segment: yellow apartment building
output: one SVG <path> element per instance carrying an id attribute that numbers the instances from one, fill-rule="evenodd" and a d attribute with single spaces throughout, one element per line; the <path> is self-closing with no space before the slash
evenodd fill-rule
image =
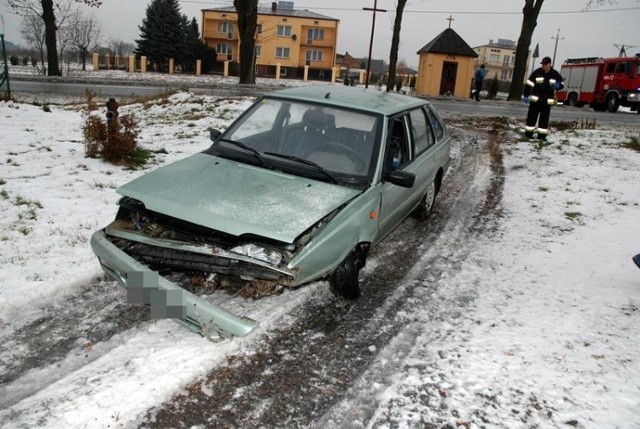
<path id="1" fill-rule="evenodd" d="M 513 76 L 517 43 L 514 41 L 506 39 L 497 39 L 497 41 L 490 39 L 488 44 L 477 46 L 473 48 L 478 55 L 475 65 L 476 68 L 484 63 L 487 71 L 486 78 L 491 79 L 497 76 L 498 80 L 502 81 L 511 82 Z M 527 60 L 526 70 L 529 70 L 529 60 Z"/>
<path id="2" fill-rule="evenodd" d="M 332 69 L 335 65 L 339 20 L 305 10 L 295 10 L 293 2 L 288 1 L 272 2 L 271 7 L 258 7 L 258 14 L 256 36 L 255 58 L 256 76 L 275 76 L 277 64 L 280 64 L 280 77 L 303 78 L 305 66 L 309 66 L 308 79 L 330 80 Z M 235 6 L 202 10 L 202 39 L 207 45 L 216 49 L 218 61 L 223 62 L 228 60 L 233 64 L 239 61 L 240 41 Z"/>

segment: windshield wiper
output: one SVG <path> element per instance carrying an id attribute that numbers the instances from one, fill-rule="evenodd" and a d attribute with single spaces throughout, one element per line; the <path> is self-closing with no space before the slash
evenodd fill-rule
<path id="1" fill-rule="evenodd" d="M 270 152 L 264 152 L 265 154 L 286 159 L 301 163 L 310 166 L 314 168 L 318 171 L 326 176 L 332 183 L 337 184 L 339 183 L 337 179 L 329 172 L 319 165 L 311 161 L 291 155 L 282 154 L 278 153 Z"/>
<path id="2" fill-rule="evenodd" d="M 250 153 L 259 161 L 260 165 L 260 166 L 264 167 L 265 165 L 263 158 L 257 150 L 249 146 L 248 146 L 241 142 L 228 139 L 219 139 L 219 141 L 224 141 L 222 142 L 230 143 L 236 146 L 241 148 Z"/>

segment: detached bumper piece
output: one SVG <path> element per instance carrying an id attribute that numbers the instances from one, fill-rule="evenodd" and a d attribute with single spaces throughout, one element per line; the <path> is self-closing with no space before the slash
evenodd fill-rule
<path id="1" fill-rule="evenodd" d="M 92 248 L 99 260 L 103 270 L 119 282 L 127 291 L 127 302 L 132 303 L 141 303 L 150 305 L 152 318 L 174 318 L 191 330 L 200 334 L 213 341 L 217 341 L 227 338 L 247 335 L 259 324 L 256 320 L 241 316 L 237 316 L 192 294 L 178 285 L 168 280 L 124 252 L 107 239 L 104 231 L 100 230 L 93 234 L 91 241 Z"/>

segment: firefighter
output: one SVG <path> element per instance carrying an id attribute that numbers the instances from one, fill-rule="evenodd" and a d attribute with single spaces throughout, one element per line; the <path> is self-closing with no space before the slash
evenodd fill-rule
<path id="1" fill-rule="evenodd" d="M 537 132 L 537 138 L 544 141 L 549 133 L 548 127 L 551 107 L 556 104 L 555 91 L 563 88 L 562 76 L 551 66 L 551 57 L 544 57 L 541 62 L 541 67 L 533 71 L 525 84 L 523 102 L 529 105 L 525 129 L 525 136 L 530 139 L 534 137 L 534 132 Z"/>

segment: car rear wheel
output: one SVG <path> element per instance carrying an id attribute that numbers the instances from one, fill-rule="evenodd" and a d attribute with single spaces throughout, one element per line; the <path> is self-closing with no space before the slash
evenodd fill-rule
<path id="1" fill-rule="evenodd" d="M 360 264 L 354 252 L 352 252 L 344 259 L 336 269 L 329 280 L 332 293 L 340 297 L 350 300 L 354 300 L 360 297 L 361 293 L 358 279 L 360 267 L 364 264 Z"/>
<path id="2" fill-rule="evenodd" d="M 421 199 L 419 204 L 413 212 L 412 217 L 422 220 L 428 219 L 432 212 L 435 201 L 437 190 L 437 183 L 435 179 L 429 185 L 425 194 Z"/>

